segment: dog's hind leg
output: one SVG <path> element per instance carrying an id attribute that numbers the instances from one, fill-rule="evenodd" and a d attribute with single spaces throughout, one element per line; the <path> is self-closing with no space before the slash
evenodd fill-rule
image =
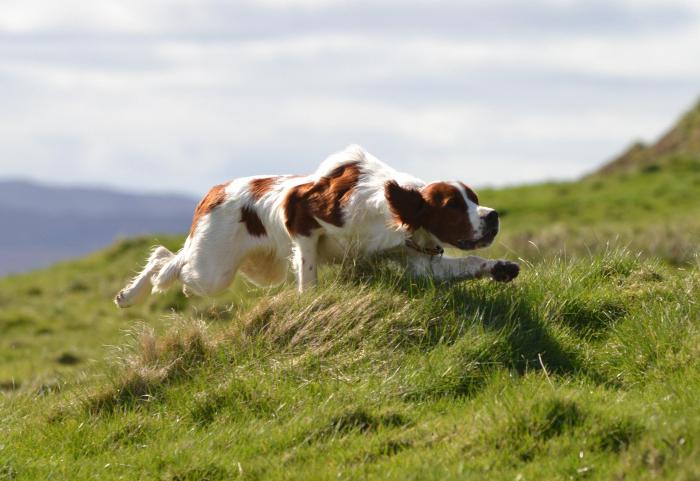
<path id="1" fill-rule="evenodd" d="M 184 253 L 187 249 L 187 245 L 176 255 L 171 255 L 151 277 L 152 293 L 161 293 L 166 291 L 173 283 L 179 279 L 183 264 Z"/>
<path id="2" fill-rule="evenodd" d="M 154 249 L 149 257 L 145 267 L 130 283 L 119 292 L 114 301 L 118 307 L 123 308 L 129 307 L 143 300 L 149 291 L 150 284 L 155 284 L 154 280 L 161 272 L 165 267 L 169 267 L 178 257 L 163 246 L 159 246 Z"/>

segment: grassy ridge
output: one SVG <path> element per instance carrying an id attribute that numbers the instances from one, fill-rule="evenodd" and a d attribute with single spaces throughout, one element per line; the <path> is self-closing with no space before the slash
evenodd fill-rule
<path id="1" fill-rule="evenodd" d="M 636 142 L 627 151 L 598 170 L 597 174 L 605 175 L 622 172 L 631 173 L 647 170 L 654 170 L 674 163 L 678 157 L 695 157 L 697 162 L 700 151 L 700 100 L 689 110 L 660 138 L 653 145 L 647 145 L 642 142 Z"/>
<path id="2" fill-rule="evenodd" d="M 403 276 L 391 263 L 357 267 L 351 272 L 336 267 L 323 270 L 323 288 L 312 294 L 296 297 L 292 287 L 264 295 L 226 320 L 202 322 L 183 316 L 161 336 L 145 326 L 132 333 L 131 349 L 119 353 L 120 362 L 106 379 L 62 386 L 52 393 L 21 390 L 4 401 L 0 473 L 27 479 L 54 477 L 76 479 L 160 478 L 169 479 L 327 479 L 331 478 L 458 479 L 510 478 L 601 479 L 625 475 L 634 480 L 666 476 L 687 480 L 700 473 L 699 454 L 700 425 L 698 391 L 700 387 L 698 313 L 700 278 L 697 265 L 682 270 L 618 251 L 580 261 L 547 260 L 528 266 L 518 284 L 500 285 L 485 281 L 438 286 Z"/>
<path id="3" fill-rule="evenodd" d="M 601 177 L 592 177 L 576 182 L 533 185 L 499 190 L 482 192 L 482 196 L 501 209 L 508 220 L 510 228 L 519 231 L 541 225 L 550 225 L 561 222 L 569 224 L 584 224 L 590 227 L 625 224 L 642 225 L 665 221 L 674 221 L 681 217 L 689 219 L 700 215 L 700 161 L 689 158 L 678 157 L 673 167 L 647 171 L 637 175 L 620 174 Z"/>
<path id="4" fill-rule="evenodd" d="M 174 291 L 129 311 L 115 310 L 110 299 L 157 241 L 175 250 L 182 239 L 139 239 L 122 242 L 103 252 L 29 275 L 0 278 L 0 479 L 212 479 L 696 479 L 700 474 L 700 351 L 700 264 L 698 260 L 700 169 L 691 157 L 679 157 L 657 169 L 563 183 L 481 192 L 482 201 L 504 212 L 502 236 L 484 255 L 521 258 L 523 273 L 515 283 L 503 286 L 485 280 L 442 285 L 410 278 L 389 260 L 322 269 L 321 288 L 299 297 L 291 284 L 275 289 L 256 289 L 240 280 L 222 298 L 191 300 Z"/>
<path id="5" fill-rule="evenodd" d="M 660 258 L 677 266 L 692 261 L 697 253 L 700 234 L 700 156 L 678 155 L 664 159 L 664 163 L 635 174 L 623 173 L 604 176 L 592 176 L 577 182 L 543 184 L 480 192 L 482 203 L 497 207 L 502 213 L 503 232 L 497 240 L 497 245 L 486 252 L 490 255 L 508 254 L 533 259 L 554 255 L 586 254 L 605 251 L 611 242 L 620 245 L 628 245 L 633 251 Z"/>
<path id="6" fill-rule="evenodd" d="M 179 236 L 125 240 L 106 250 L 78 260 L 58 264 L 51 268 L 26 275 L 10 276 L 0 280 L 0 390 L 10 391 L 23 386 L 31 388 L 44 382 L 57 383 L 66 375 L 71 375 L 88 367 L 104 368 L 105 346 L 122 343 L 125 331 L 135 323 L 145 321 L 158 330 L 172 322 L 166 316 L 175 310 L 209 321 L 228 319 L 236 309 L 244 308 L 248 300 L 259 295 L 258 291 L 238 280 L 227 294 L 217 299 L 187 299 L 180 292 L 172 291 L 166 295 L 154 297 L 145 305 L 126 310 L 117 310 L 111 300 L 129 276 L 135 274 L 154 244 L 163 244 L 172 249 L 178 249 L 183 240 Z"/>
<path id="7" fill-rule="evenodd" d="M 700 235 L 700 160 L 680 156 L 663 168 L 634 175 L 625 174 L 589 178 L 579 182 L 536 185 L 481 192 L 482 203 L 496 207 L 503 215 L 503 228 L 494 247 L 479 252 L 486 257 L 522 258 L 532 261 L 560 256 L 567 257 L 605 252 L 611 243 L 680 266 L 692 263 L 697 254 Z M 75 262 L 64 263 L 28 276 L 14 276 L 0 280 L 0 385 L 5 389 L 43 377 L 59 377 L 62 373 L 84 368 L 86 361 L 104 359 L 102 344 L 119 342 L 121 331 L 135 320 L 145 320 L 155 328 L 163 324 L 162 314 L 172 309 L 205 318 L 230 317 L 221 307 L 234 303 L 239 308 L 244 307 L 246 299 L 260 294 L 239 281 L 226 296 L 216 300 L 191 301 L 176 293 L 151 301 L 148 305 L 119 313 L 115 311 L 109 301 L 125 280 L 143 261 L 151 245 L 160 243 L 177 250 L 183 239 L 168 237 L 158 239 L 140 239 L 123 242 L 106 251 Z"/>

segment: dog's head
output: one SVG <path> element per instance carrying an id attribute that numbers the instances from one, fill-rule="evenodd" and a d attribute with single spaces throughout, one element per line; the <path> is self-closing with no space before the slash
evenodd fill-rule
<path id="1" fill-rule="evenodd" d="M 434 182 L 419 189 L 401 186 L 393 181 L 385 183 L 385 195 L 392 213 L 397 220 L 419 235 L 421 229 L 426 231 L 422 236 L 428 234 L 442 244 L 464 250 L 470 250 L 488 246 L 492 243 L 499 230 L 499 218 L 497 212 L 493 209 L 479 205 L 478 197 L 468 186 L 461 182 Z"/>

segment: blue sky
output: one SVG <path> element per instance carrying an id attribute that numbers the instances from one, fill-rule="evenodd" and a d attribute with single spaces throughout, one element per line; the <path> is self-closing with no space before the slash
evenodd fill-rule
<path id="1" fill-rule="evenodd" d="M 310 172 L 328 154 L 356 142 L 393 165 L 426 179 L 460 179 L 475 186 L 512 184 L 554 178 L 573 178 L 594 169 L 636 139 L 653 140 L 700 96 L 700 3 L 695 0 L 548 0 L 430 1 L 259 0 L 255 1 L 163 0 L 0 0 L 0 177 L 24 177 L 51 182 L 107 185 L 135 191 L 182 191 L 197 194 L 223 180 L 251 174 Z"/>

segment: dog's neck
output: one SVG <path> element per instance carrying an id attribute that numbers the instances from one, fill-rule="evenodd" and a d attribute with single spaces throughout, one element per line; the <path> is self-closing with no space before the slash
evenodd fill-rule
<path id="1" fill-rule="evenodd" d="M 444 251 L 438 239 L 432 234 L 424 228 L 419 228 L 409 233 L 409 235 L 404 244 L 411 249 L 426 255 L 434 256 L 442 254 Z"/>

